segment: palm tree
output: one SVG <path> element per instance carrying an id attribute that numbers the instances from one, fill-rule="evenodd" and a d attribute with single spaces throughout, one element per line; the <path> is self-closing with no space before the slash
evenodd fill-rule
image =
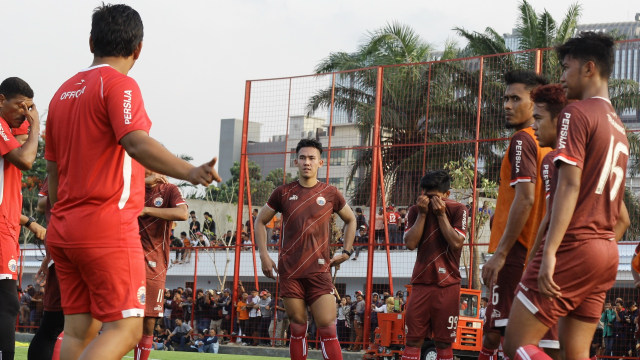
<path id="1" fill-rule="evenodd" d="M 371 67 L 384 65 L 411 64 L 397 67 L 386 67 L 384 71 L 382 100 L 380 139 L 383 170 L 387 200 L 399 204 L 411 204 L 416 196 L 418 182 L 426 168 L 441 167 L 444 163 L 470 155 L 474 148 L 469 139 L 475 139 L 475 123 L 477 107 L 477 81 L 463 62 L 427 63 L 435 59 L 432 47 L 418 36 L 412 28 L 396 23 L 391 23 L 380 29 L 368 33 L 367 40 L 353 53 L 333 53 L 319 63 L 315 70 L 318 74 L 340 71 L 349 71 L 337 74 L 334 95 L 334 110 L 347 113 L 347 118 L 358 126 L 361 135 L 360 144 L 374 144 L 372 137 L 375 118 L 376 70 Z M 372 165 L 372 152 L 371 148 L 360 151 L 349 175 L 348 187 L 354 185 L 353 203 L 366 204 L 369 200 Z M 308 101 L 307 110 L 310 115 L 321 107 L 328 108 L 331 104 L 332 88 L 320 90 Z M 459 55 L 453 44 L 448 44 L 442 57 L 453 58 Z M 455 141 L 468 141 L 455 145 L 445 145 L 441 143 Z M 476 90 L 468 91 L 468 83 L 475 83 Z M 424 146 L 425 141 L 440 144 Z M 357 71 L 348 70 L 369 68 Z"/>

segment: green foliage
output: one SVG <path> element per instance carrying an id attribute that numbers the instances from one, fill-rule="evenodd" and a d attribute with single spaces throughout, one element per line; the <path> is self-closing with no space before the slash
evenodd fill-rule
<path id="1" fill-rule="evenodd" d="M 36 211 L 39 196 L 38 195 L 40 188 L 46 177 L 46 161 L 44 158 L 44 140 L 39 138 L 38 145 L 38 149 L 36 158 L 30 170 L 23 171 L 22 184 L 22 193 L 23 197 L 22 212 L 24 215 L 34 217 L 39 224 L 45 225 L 44 215 Z M 32 233 L 27 229 L 23 227 L 21 229 L 20 242 L 34 242 L 35 240 Z"/>
<path id="2" fill-rule="evenodd" d="M 628 189 L 630 188 L 625 188 L 624 198 L 624 202 L 627 208 L 629 215 L 632 220 L 630 225 L 625 234 L 622 240 L 637 241 L 640 234 L 640 224 L 638 221 L 634 221 L 634 219 L 637 219 L 640 214 L 640 201 L 637 195 Z"/>

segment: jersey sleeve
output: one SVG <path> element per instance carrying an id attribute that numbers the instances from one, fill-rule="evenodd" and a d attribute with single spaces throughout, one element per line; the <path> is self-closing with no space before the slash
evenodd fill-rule
<path id="1" fill-rule="evenodd" d="M 569 105 L 561 113 L 557 126 L 557 152 L 553 160 L 557 166 L 561 162 L 583 169 L 584 159 L 586 151 L 586 146 L 589 137 L 588 120 L 584 114 L 574 105 Z"/>
<path id="2" fill-rule="evenodd" d="M 512 137 L 509 148 L 509 160 L 512 165 L 511 168 L 511 174 L 510 185 L 513 186 L 520 182 L 528 182 L 535 183 L 537 176 L 537 157 L 538 147 L 535 141 L 530 135 L 523 131 L 519 131 Z"/>
<path id="3" fill-rule="evenodd" d="M 179 190 L 177 186 L 173 185 L 168 188 L 168 204 L 170 208 L 174 208 L 180 205 L 187 205 L 187 204 Z"/>
<path id="4" fill-rule="evenodd" d="M 107 108 L 110 123 L 118 142 L 124 136 L 133 131 L 142 130 L 148 133 L 151 126 L 151 122 L 146 112 L 140 89 L 135 81 L 129 77 L 125 77 L 112 81 L 109 85 L 109 90 L 105 94 L 105 104 Z"/>
<path id="5" fill-rule="evenodd" d="M 12 128 L 11 131 L 14 136 L 29 134 L 29 130 L 30 124 L 28 121 L 24 121 L 19 128 Z"/>
<path id="6" fill-rule="evenodd" d="M 336 188 L 332 186 L 332 190 L 334 194 L 333 197 L 333 211 L 337 213 L 338 212 L 346 205 L 346 201 L 340 191 Z"/>
<path id="7" fill-rule="evenodd" d="M 6 121 L 0 119 L 0 155 L 4 156 L 12 150 L 21 146 L 12 134 L 11 130 Z"/>
<path id="8" fill-rule="evenodd" d="M 405 230 L 405 233 L 408 232 L 415 223 L 417 219 L 418 213 L 417 207 L 412 205 L 409 209 L 407 216 L 406 214 L 407 222 Z"/>
<path id="9" fill-rule="evenodd" d="M 42 184 L 39 191 L 38 196 L 45 197 L 43 196 L 48 196 L 48 178 L 45 178 L 45 179 Z"/>
<path id="10" fill-rule="evenodd" d="M 453 211 L 450 219 L 450 223 L 454 230 L 458 233 L 464 237 L 466 237 L 467 219 L 467 207 L 461 204 L 458 204 Z"/>
<path id="11" fill-rule="evenodd" d="M 282 191 L 283 187 L 281 186 L 280 186 L 273 191 L 268 200 L 266 205 L 276 212 L 282 212 L 282 202 L 281 204 L 282 196 Z"/>

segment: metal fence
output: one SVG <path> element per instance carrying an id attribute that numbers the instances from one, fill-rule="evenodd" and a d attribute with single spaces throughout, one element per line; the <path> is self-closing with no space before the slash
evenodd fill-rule
<path id="1" fill-rule="evenodd" d="M 270 193 L 278 186 L 297 176 L 294 160 L 296 143 L 303 138 L 313 138 L 322 142 L 324 164 L 319 173 L 319 179 L 339 188 L 352 208 L 361 208 L 369 224 L 368 231 L 357 237 L 358 259 L 344 263 L 334 275 L 339 296 L 352 295 L 361 289 L 369 300 L 374 292 L 394 295 L 408 285 L 416 254 L 402 248 L 402 222 L 394 224 L 393 220 L 415 202 L 420 178 L 428 170 L 447 168 L 454 176 L 452 198 L 469 206 L 469 230 L 461 261 L 461 273 L 464 286 L 481 290 L 479 271 L 487 256 L 489 218 L 495 207 L 500 166 L 511 133 L 504 126 L 503 96 L 505 88 L 502 75 L 512 69 L 532 69 L 557 83 L 560 75 L 558 61 L 551 48 L 525 51 L 452 60 L 378 67 L 325 74 L 250 81 L 246 82 L 237 213 L 235 224 L 235 242 L 227 247 L 194 248 L 187 264 L 175 264 L 169 272 L 169 278 L 179 282 L 183 287 L 216 289 L 231 288 L 235 303 L 240 281 L 246 290 L 267 289 L 278 298 L 278 283 L 261 276 L 260 258 L 256 256 L 250 210 L 264 206 Z M 617 43 L 616 62 L 610 86 L 612 103 L 627 126 L 630 140 L 635 140 L 640 129 L 640 111 L 638 106 L 640 39 Z M 636 300 L 636 291 L 630 274 L 630 262 L 639 233 L 638 174 L 638 141 L 629 141 L 632 145 L 625 198 L 630 213 L 632 226 L 619 246 L 621 257 L 617 283 L 608 296 L 611 302 L 620 296 L 627 304 Z M 366 301 L 364 333 L 369 335 L 376 324 L 370 301 Z M 237 334 L 236 309 L 232 306 L 224 317 L 228 332 Z M 340 246 L 342 225 L 338 217 L 334 225 L 332 246 Z M 276 221 L 274 242 L 269 244 L 270 255 L 277 261 L 279 248 Z M 194 324 L 198 324 L 198 313 L 194 310 L 189 313 Z M 248 235 L 243 245 L 243 233 Z M 197 300 L 194 290 L 192 302 Z"/>

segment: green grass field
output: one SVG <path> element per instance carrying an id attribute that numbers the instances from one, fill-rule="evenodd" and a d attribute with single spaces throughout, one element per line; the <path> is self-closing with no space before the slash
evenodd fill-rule
<path id="1" fill-rule="evenodd" d="M 184 360 L 197 359 L 204 360 L 202 359 L 211 360 L 225 359 L 236 360 L 244 359 L 255 360 L 285 360 L 289 358 L 279 357 L 253 356 L 241 355 L 219 354 L 190 353 L 186 352 L 158 351 L 152 351 L 149 360 Z M 16 351 L 15 360 L 27 360 L 27 355 L 28 343 L 22 343 L 16 342 Z M 126 360 L 133 359 L 133 352 L 129 352 L 123 359 Z"/>

